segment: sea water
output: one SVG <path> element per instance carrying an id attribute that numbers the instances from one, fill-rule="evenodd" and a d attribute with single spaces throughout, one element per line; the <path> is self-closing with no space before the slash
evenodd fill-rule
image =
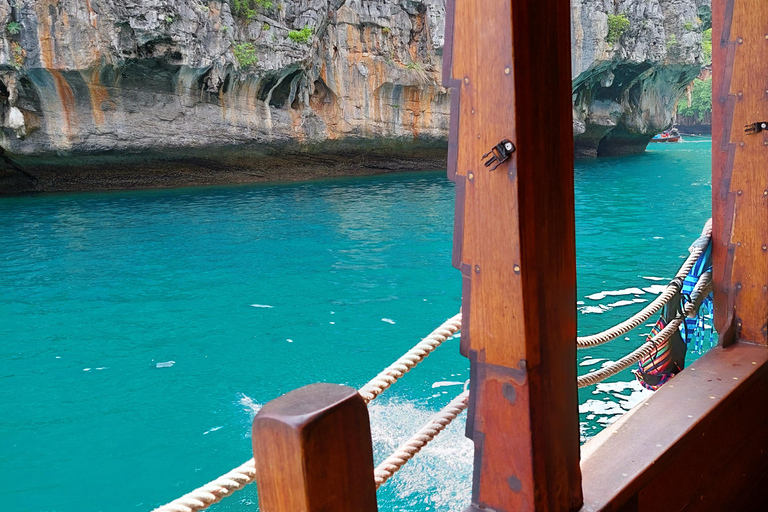
<path id="1" fill-rule="evenodd" d="M 451 266 L 454 190 L 444 171 L 298 183 L 167 190 L 42 195 L 0 198 L 0 479 L 4 511 L 148 511 L 203 484 L 251 457 L 250 427 L 253 416 L 266 401 L 314 381 L 360 386 L 460 309 L 460 272 Z M 664 284 L 673 276 L 710 213 L 710 145 L 707 139 L 688 139 L 680 144 L 652 145 L 644 155 L 576 162 L 576 196 L 579 333 L 589 334 L 622 321 L 655 297 L 653 285 Z M 380 461 L 462 390 L 469 370 L 454 337 L 370 406 L 376 462 Z M 381 511 L 460 511 L 467 505 L 471 487 L 472 445 L 464 436 L 463 416 L 378 492 Z M 582 440 L 586 440 L 644 396 L 628 370 L 606 383 L 580 391 Z M 620 357 L 641 344 L 649 328 L 645 326 L 610 343 L 578 354 L 580 374 Z M 211 508 L 216 511 L 258 510 L 255 485 Z"/>

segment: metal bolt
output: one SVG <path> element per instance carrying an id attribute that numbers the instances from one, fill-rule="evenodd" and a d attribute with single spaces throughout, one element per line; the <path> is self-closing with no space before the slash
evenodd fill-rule
<path id="1" fill-rule="evenodd" d="M 743 284 L 739 283 L 736 286 L 737 291 L 742 289 L 742 285 Z M 740 321 L 738 324 L 739 325 L 741 325 Z M 478 271 L 479 273 L 479 270 Z"/>
<path id="2" fill-rule="evenodd" d="M 469 78 L 467 77 L 464 78 L 464 83 L 467 84 L 469 84 Z"/>
<path id="3" fill-rule="evenodd" d="M 508 67 L 506 67 L 504 71 L 505 75 L 509 75 L 511 71 L 512 70 Z"/>
<path id="4" fill-rule="evenodd" d="M 743 191 L 742 190 L 738 190 L 737 193 L 737 195 L 741 196 L 743 193 Z"/>
<path id="5" fill-rule="evenodd" d="M 739 147 L 744 147 L 745 145 L 745 144 L 742 140 L 739 145 L 741 146 Z"/>
<path id="6" fill-rule="evenodd" d="M 768 245 L 764 245 L 766 244 L 762 245 L 762 250 L 764 251 L 768 251 Z"/>
<path id="7" fill-rule="evenodd" d="M 740 37 L 737 39 L 737 43 L 739 44 L 743 44 L 743 39 L 744 38 Z"/>
<path id="8" fill-rule="evenodd" d="M 474 114 L 475 114 L 475 110 L 473 109 L 471 109 L 471 113 Z"/>
<path id="9" fill-rule="evenodd" d="M 479 265 L 475 265 L 475 273 L 478 274 L 480 273 L 480 269 Z"/>
<path id="10" fill-rule="evenodd" d="M 519 275 L 521 270 L 519 265 L 515 264 L 513 267 L 514 272 Z"/>
<path id="11" fill-rule="evenodd" d="M 507 142 L 504 146 L 507 151 L 510 152 L 512 151 L 514 146 L 513 145 L 511 142 Z"/>
<path id="12" fill-rule="evenodd" d="M 740 99 L 741 98 L 743 97 L 743 93 L 742 91 L 738 91 L 737 95 Z"/>
<path id="13" fill-rule="evenodd" d="M 467 177 L 471 182 L 474 178 L 474 174 L 471 172 L 470 171 L 467 175 Z"/>

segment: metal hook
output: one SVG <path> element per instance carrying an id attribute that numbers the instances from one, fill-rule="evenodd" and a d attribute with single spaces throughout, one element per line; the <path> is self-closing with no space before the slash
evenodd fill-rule
<path id="1" fill-rule="evenodd" d="M 768 129 L 768 121 L 764 121 L 762 122 L 758 122 L 745 126 L 745 134 L 755 134 Z"/>
<path id="2" fill-rule="evenodd" d="M 482 160 L 492 155 L 484 164 L 487 167 L 493 166 L 489 171 L 494 171 L 497 167 L 510 158 L 510 157 L 516 150 L 515 146 L 511 141 L 504 139 L 490 150 L 489 152 L 482 156 Z"/>

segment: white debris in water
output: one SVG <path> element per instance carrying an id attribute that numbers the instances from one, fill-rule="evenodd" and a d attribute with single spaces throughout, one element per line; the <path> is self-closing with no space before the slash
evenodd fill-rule
<path id="1" fill-rule="evenodd" d="M 224 427 L 222 426 L 216 426 L 218 427 L 214 427 L 203 433 L 203 435 L 206 435 L 212 432 L 214 432 Z"/>
<path id="2" fill-rule="evenodd" d="M 625 412 L 617 402 L 589 399 L 584 403 L 579 405 L 579 413 L 593 413 L 599 415 L 607 415 L 622 414 Z"/>
<path id="3" fill-rule="evenodd" d="M 273 308 L 274 306 L 262 304 L 251 304 L 251 307 L 258 308 Z"/>
<path id="4" fill-rule="evenodd" d="M 634 305 L 636 303 L 632 300 L 622 300 L 606 305 L 609 307 L 618 307 L 630 305 Z"/>
<path id="5" fill-rule="evenodd" d="M 599 305 L 595 306 L 583 306 L 578 308 L 582 314 L 588 314 L 592 313 L 601 314 L 612 309 L 613 308 L 603 305 Z"/>
<path id="6" fill-rule="evenodd" d="M 464 385 L 464 382 L 452 381 L 438 381 L 433 383 L 431 387 L 434 388 L 444 387 L 451 386 L 457 386 Z"/>
<path id="7" fill-rule="evenodd" d="M 156 364 L 156 367 L 159 368 L 167 368 L 172 367 L 175 363 L 175 361 L 167 361 L 165 362 L 161 362 Z"/>
<path id="8" fill-rule="evenodd" d="M 84 368 L 83 370 L 84 372 L 88 372 L 91 371 L 91 368 Z"/>
<path id="9" fill-rule="evenodd" d="M 656 295 L 660 294 L 666 290 L 668 286 L 664 285 L 652 285 L 648 287 L 644 287 L 643 290 L 649 293 L 656 294 Z"/>
<path id="10" fill-rule="evenodd" d="M 330 325 L 335 325 L 335 322 L 332 321 L 328 323 L 332 324 Z"/>
<path id="11" fill-rule="evenodd" d="M 657 240 L 661 240 L 665 238 L 661 237 L 657 236 L 658 237 L 653 237 L 653 239 Z"/>
<path id="12" fill-rule="evenodd" d="M 669 279 L 664 278 L 660 277 L 644 276 L 642 276 L 642 278 L 647 280 L 654 281 L 668 281 Z"/>
<path id="13" fill-rule="evenodd" d="M 291 339 L 287 339 L 287 342 L 292 343 L 293 343 L 293 340 Z"/>
<path id="14" fill-rule="evenodd" d="M 589 366 L 594 365 L 607 360 L 606 358 L 589 358 L 579 363 L 579 366 Z"/>
<path id="15" fill-rule="evenodd" d="M 577 301 L 576 304 L 579 305 L 583 305 L 586 303 L 583 301 Z"/>
<path id="16" fill-rule="evenodd" d="M 642 289 L 635 287 L 627 288 L 627 289 L 611 291 L 604 291 L 590 295 L 585 297 L 591 300 L 601 300 L 608 296 L 636 295 L 642 295 L 645 293 Z"/>
<path id="17" fill-rule="evenodd" d="M 257 412 L 261 409 L 262 405 L 256 402 L 250 397 L 242 393 L 239 402 L 249 414 L 249 421 L 251 421 Z"/>
<path id="18" fill-rule="evenodd" d="M 391 324 L 395 324 L 395 321 L 391 319 L 387 318 L 382 318 L 381 321 Z"/>

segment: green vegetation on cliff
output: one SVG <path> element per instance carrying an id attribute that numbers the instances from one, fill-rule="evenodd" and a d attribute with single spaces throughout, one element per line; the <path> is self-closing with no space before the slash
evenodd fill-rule
<path id="1" fill-rule="evenodd" d="M 234 44 L 233 51 L 234 55 L 240 67 L 247 68 L 255 65 L 258 61 L 256 49 L 253 43 L 247 42 Z"/>
<path id="2" fill-rule="evenodd" d="M 626 15 L 622 14 L 616 15 L 612 14 L 608 14 L 608 33 L 605 41 L 611 45 L 617 43 L 626 30 L 630 27 L 630 22 Z"/>
<path id="3" fill-rule="evenodd" d="M 700 122 L 705 120 L 707 115 L 712 112 L 712 79 L 710 77 L 705 80 L 696 79 L 693 83 L 693 87 L 691 95 L 691 103 L 689 106 L 686 98 L 683 98 L 678 104 L 677 111 L 679 116 L 691 117 Z"/>
<path id="4" fill-rule="evenodd" d="M 273 5 L 272 0 L 231 0 L 231 4 L 232 14 L 240 18 L 248 20 L 255 18 L 260 10 L 270 9 Z"/>
<path id="5" fill-rule="evenodd" d="M 300 30 L 292 30 L 288 32 L 288 37 L 293 41 L 299 43 L 305 44 L 309 43 L 311 37 L 313 33 L 313 29 L 309 27 L 305 27 Z"/>

